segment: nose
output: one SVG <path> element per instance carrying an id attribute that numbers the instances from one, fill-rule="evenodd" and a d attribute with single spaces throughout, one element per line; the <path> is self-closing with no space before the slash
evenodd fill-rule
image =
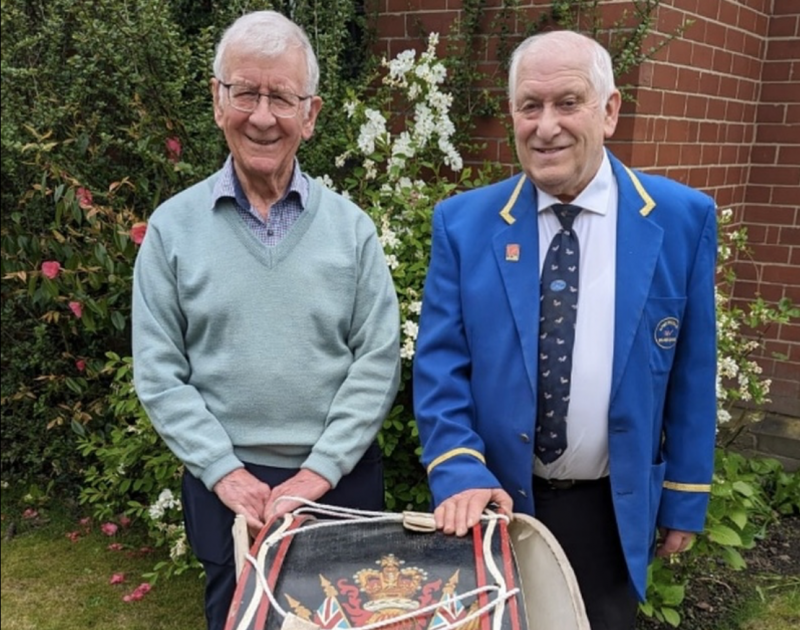
<path id="1" fill-rule="evenodd" d="M 255 124 L 272 124 L 276 119 L 270 108 L 270 104 L 269 97 L 264 94 L 260 94 L 256 107 L 250 115 L 249 120 Z"/>
<path id="2" fill-rule="evenodd" d="M 554 106 L 548 104 L 543 107 L 537 123 L 536 133 L 542 140 L 549 141 L 557 135 L 560 131 L 560 120 L 558 112 Z"/>

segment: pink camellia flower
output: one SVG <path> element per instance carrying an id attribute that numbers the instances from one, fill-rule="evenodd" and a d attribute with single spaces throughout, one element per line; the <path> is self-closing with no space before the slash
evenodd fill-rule
<path id="1" fill-rule="evenodd" d="M 122 583 L 125 581 L 125 577 L 124 573 L 114 573 L 111 577 L 109 583 L 113 585 Z"/>
<path id="2" fill-rule="evenodd" d="M 146 232 L 147 226 L 147 222 L 138 222 L 133 225 L 130 230 L 130 237 L 133 242 L 137 245 L 141 245 L 144 239 Z"/>
<path id="3" fill-rule="evenodd" d="M 123 549 L 123 545 L 120 543 L 112 543 L 108 545 L 107 549 L 110 551 L 120 551 Z"/>
<path id="4" fill-rule="evenodd" d="M 128 602 L 141 600 L 151 589 L 151 585 L 148 583 L 142 583 L 134 589 L 134 591 L 127 595 L 123 596 L 123 601 Z"/>
<path id="5" fill-rule="evenodd" d="M 80 532 L 78 531 L 73 531 L 68 533 L 67 532 L 66 536 L 72 543 L 76 543 L 79 540 L 80 536 Z"/>
<path id="6" fill-rule="evenodd" d="M 118 527 L 115 523 L 108 522 L 101 525 L 101 532 L 107 536 L 113 536 L 118 532 Z"/>
<path id="7" fill-rule="evenodd" d="M 80 359 L 75 362 L 75 366 L 76 368 L 79 372 L 83 372 L 86 368 L 86 364 L 85 360 L 81 359 Z"/>
<path id="8" fill-rule="evenodd" d="M 122 515 L 117 519 L 119 520 L 119 524 L 124 528 L 128 528 L 131 524 L 132 522 L 130 518 L 126 515 Z"/>
<path id="9" fill-rule="evenodd" d="M 42 263 L 41 267 L 43 275 L 49 279 L 55 279 L 59 275 L 61 268 L 61 264 L 57 261 L 46 261 Z"/>
<path id="10" fill-rule="evenodd" d="M 171 162 L 176 163 L 179 161 L 182 150 L 181 142 L 180 142 L 179 138 L 173 136 L 166 139 L 166 149 L 168 158 Z"/>
<path id="11" fill-rule="evenodd" d="M 77 301 L 69 301 L 68 305 L 70 309 L 77 319 L 82 317 L 82 304 Z"/>
<path id="12" fill-rule="evenodd" d="M 39 515 L 38 511 L 32 508 L 28 508 L 22 513 L 22 518 L 27 520 L 37 518 Z"/>
<path id="13" fill-rule="evenodd" d="M 83 187 L 79 187 L 76 191 L 76 198 L 80 207 L 84 209 L 88 209 L 92 207 L 93 201 L 91 192 L 87 189 Z"/>

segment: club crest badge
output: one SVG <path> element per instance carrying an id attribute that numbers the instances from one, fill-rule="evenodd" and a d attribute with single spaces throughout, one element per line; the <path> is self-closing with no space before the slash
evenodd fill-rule
<path id="1" fill-rule="evenodd" d="M 515 262 L 519 261 L 520 257 L 520 248 L 519 244 L 512 243 L 506 245 L 505 253 L 505 257 L 506 261 Z"/>
<path id="2" fill-rule="evenodd" d="M 675 345 L 677 341 L 679 329 L 679 322 L 677 318 L 673 317 L 667 317 L 658 322 L 655 328 L 654 337 L 656 344 L 663 349 L 672 349 Z"/>

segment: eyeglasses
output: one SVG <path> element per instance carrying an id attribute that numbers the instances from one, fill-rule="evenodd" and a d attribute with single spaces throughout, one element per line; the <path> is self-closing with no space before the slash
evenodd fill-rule
<path id="1" fill-rule="evenodd" d="M 241 112 L 250 113 L 255 111 L 262 97 L 267 98 L 269 110 L 274 116 L 282 118 L 290 118 L 296 115 L 301 102 L 308 100 L 313 96 L 300 96 L 290 92 L 272 92 L 262 93 L 250 86 L 245 85 L 231 84 L 219 81 L 222 86 L 227 89 L 229 102 L 233 108 Z"/>

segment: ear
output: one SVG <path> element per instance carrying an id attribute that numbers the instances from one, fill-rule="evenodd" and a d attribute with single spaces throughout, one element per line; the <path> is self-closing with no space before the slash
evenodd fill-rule
<path id="1" fill-rule="evenodd" d="M 621 95 L 618 90 L 614 90 L 610 96 L 605 106 L 604 127 L 604 138 L 610 138 L 613 134 L 616 127 L 621 106 Z"/>
<path id="2" fill-rule="evenodd" d="M 304 115 L 302 134 L 302 138 L 305 140 L 309 140 L 313 135 L 317 117 L 323 105 L 323 101 L 321 97 L 315 95 L 311 99 L 308 108 L 308 113 Z"/>
<path id="3" fill-rule="evenodd" d="M 212 96 L 215 120 L 218 126 L 222 127 L 223 109 L 223 105 L 221 101 L 222 97 L 221 92 L 221 87 L 219 82 L 214 76 L 210 81 L 210 88 Z"/>

